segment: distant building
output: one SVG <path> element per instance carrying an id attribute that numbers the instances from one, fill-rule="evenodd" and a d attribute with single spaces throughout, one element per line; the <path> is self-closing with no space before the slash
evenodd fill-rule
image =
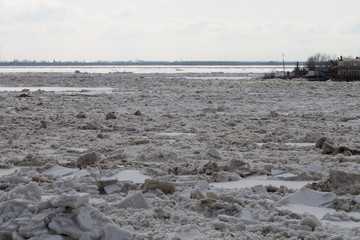
<path id="1" fill-rule="evenodd" d="M 313 60 L 308 60 L 307 65 L 307 72 L 305 75 L 306 78 L 313 81 L 325 81 L 331 78 L 337 78 L 338 76 L 338 61 L 336 60 L 327 60 L 323 61 L 317 60 L 311 59 Z"/>
<path id="2" fill-rule="evenodd" d="M 338 77 L 343 79 L 352 80 L 359 80 L 360 78 L 360 58 L 350 59 L 342 59 L 342 57 L 341 57 L 338 62 Z"/>

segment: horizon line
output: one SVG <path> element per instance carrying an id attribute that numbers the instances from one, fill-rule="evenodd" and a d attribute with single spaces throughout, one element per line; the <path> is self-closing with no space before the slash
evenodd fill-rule
<path id="1" fill-rule="evenodd" d="M 123 60 L 109 61 L 105 60 L 91 61 L 76 61 L 78 60 L 56 61 L 57 60 L 50 61 L 40 60 L 42 61 L 30 60 L 15 60 L 9 61 L 0 61 L 0 66 L 55 66 L 78 65 L 76 66 L 85 65 L 284 65 L 293 65 L 297 63 L 302 64 L 306 61 L 275 61 L 271 60 L 267 61 L 239 61 L 217 60 L 178 60 L 174 61 L 158 60 Z"/>

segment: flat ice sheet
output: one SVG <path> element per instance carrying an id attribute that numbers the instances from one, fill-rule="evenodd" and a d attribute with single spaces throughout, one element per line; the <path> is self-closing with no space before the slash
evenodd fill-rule
<path id="1" fill-rule="evenodd" d="M 350 120 L 347 122 L 352 123 L 360 124 L 360 119 L 353 119 L 355 120 Z"/>
<path id="2" fill-rule="evenodd" d="M 315 143 L 286 143 L 287 146 L 300 147 L 308 147 L 315 146 Z"/>
<path id="3" fill-rule="evenodd" d="M 302 205 L 292 204 L 288 204 L 276 208 L 279 208 L 277 209 L 287 210 L 301 215 L 305 213 L 309 213 L 313 215 L 319 220 L 323 223 L 328 224 L 330 224 L 342 227 L 349 228 L 357 227 L 360 228 L 360 222 L 350 221 L 336 221 L 322 220 L 326 214 L 332 214 L 336 213 L 336 210 L 330 208 L 316 207 Z M 353 214 L 357 214 L 355 213 L 350 213 L 350 215 Z"/>
<path id="4" fill-rule="evenodd" d="M 0 168 L 0 177 L 6 176 L 11 174 L 15 172 L 17 168 L 9 168 L 11 169 L 6 168 L 2 168 L 1 170 Z"/>
<path id="5" fill-rule="evenodd" d="M 286 146 L 299 147 L 308 147 L 315 146 L 315 143 L 294 143 L 288 142 L 290 143 L 285 143 Z M 266 144 L 269 144 L 267 143 L 256 143 L 256 145 L 261 147 L 262 146 Z M 277 143 L 272 143 L 270 144 L 275 144 L 280 145 Z"/>
<path id="6" fill-rule="evenodd" d="M 42 91 L 51 92 L 57 92 L 70 93 L 74 92 L 88 94 L 94 93 L 92 94 L 101 93 L 111 93 L 115 89 L 106 87 L 90 88 L 70 87 L 29 87 L 23 86 L 25 87 L 0 87 L 0 92 L 6 92 L 4 91 L 13 92 L 19 92 L 25 89 L 27 89 L 31 92 L 38 91 L 38 90 Z"/>
<path id="7" fill-rule="evenodd" d="M 61 177 L 69 175 L 73 173 L 77 170 L 76 169 L 68 168 L 56 165 L 44 171 L 43 174 L 48 175 L 53 175 L 59 177 Z"/>
<path id="8" fill-rule="evenodd" d="M 150 177 L 143 174 L 138 170 L 124 170 L 119 172 L 113 176 L 104 178 L 105 179 L 113 179 L 115 178 L 119 180 L 120 181 L 131 181 L 135 183 L 144 183 L 146 179 L 149 179 Z"/>
<path id="9" fill-rule="evenodd" d="M 187 136 L 196 136 L 196 134 L 190 133 L 174 132 L 160 132 L 162 133 L 158 133 L 155 135 L 162 136 L 167 136 L 171 137 L 182 136 L 182 135 Z"/>
<path id="10" fill-rule="evenodd" d="M 268 181 L 267 176 L 258 176 L 254 177 L 250 177 L 242 179 L 237 181 L 223 182 L 212 183 L 211 186 L 218 188 L 236 189 L 253 187 L 257 185 L 265 185 L 263 186 L 271 185 L 275 187 L 286 186 L 287 188 L 294 189 L 299 189 L 311 182 L 312 181 L 293 181 L 273 180 L 269 180 Z"/>

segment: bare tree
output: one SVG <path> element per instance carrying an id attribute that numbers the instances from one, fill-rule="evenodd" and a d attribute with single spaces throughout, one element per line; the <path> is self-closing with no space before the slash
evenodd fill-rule
<path id="1" fill-rule="evenodd" d="M 332 57 L 328 54 L 322 54 L 318 53 L 314 55 L 309 57 L 306 63 L 308 70 L 318 70 L 324 67 L 327 67 L 331 65 Z"/>

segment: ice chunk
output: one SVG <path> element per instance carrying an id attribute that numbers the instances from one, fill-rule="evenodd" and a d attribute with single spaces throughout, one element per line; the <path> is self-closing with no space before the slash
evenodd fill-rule
<path id="1" fill-rule="evenodd" d="M 62 183 L 60 187 L 60 188 L 64 190 L 71 189 L 75 188 L 75 185 L 73 180 L 72 179 L 68 179 Z"/>
<path id="2" fill-rule="evenodd" d="M 257 185 L 253 187 L 255 192 L 258 194 L 268 194 L 267 190 L 266 189 L 263 185 Z"/>
<path id="3" fill-rule="evenodd" d="M 81 178 L 86 176 L 90 176 L 92 174 L 88 171 L 86 170 L 88 169 L 82 169 L 77 171 L 74 173 L 74 174 L 76 178 Z"/>
<path id="4" fill-rule="evenodd" d="M 298 178 L 298 176 L 294 174 L 290 173 L 284 173 L 282 174 L 277 175 L 276 174 L 275 179 L 278 179 L 288 181 L 294 180 Z"/>
<path id="5" fill-rule="evenodd" d="M 281 174 L 287 173 L 286 172 L 286 171 L 279 169 L 271 169 L 271 174 L 274 176 Z"/>
<path id="6" fill-rule="evenodd" d="M 312 230 L 315 230 L 315 228 L 321 225 L 319 221 L 316 217 L 312 215 L 309 215 L 305 217 L 301 220 L 300 225 L 303 225 L 308 226 L 312 228 Z"/>
<path id="7" fill-rule="evenodd" d="M 357 195 L 359 196 L 354 197 L 354 202 L 357 202 L 355 203 L 360 204 L 360 195 Z"/>
<path id="8" fill-rule="evenodd" d="M 201 189 L 196 188 L 192 190 L 190 194 L 190 198 L 197 199 L 199 200 L 205 198 L 205 195 L 199 190 Z"/>
<path id="9" fill-rule="evenodd" d="M 90 198 L 90 195 L 87 193 L 74 193 L 66 194 L 68 193 L 64 193 L 59 196 L 55 197 L 50 200 L 51 205 L 55 207 L 67 207 L 76 208 L 82 205 L 87 204 Z"/>
<path id="10" fill-rule="evenodd" d="M 12 233 L 17 231 L 17 230 L 19 226 L 16 224 L 11 223 L 11 220 L 6 223 L 2 225 L 4 225 L 0 230 L 0 235 L 2 238 L 3 236 L 5 240 L 6 238 L 4 237 L 8 236 L 12 236 Z"/>
<path id="11" fill-rule="evenodd" d="M 26 224 L 23 224 L 19 227 L 18 232 L 21 236 L 28 238 L 29 238 L 34 235 L 33 234 L 34 232 L 39 231 L 44 228 L 45 225 L 44 222 L 36 223 L 27 222 Z"/>
<path id="12" fill-rule="evenodd" d="M 217 159 L 221 160 L 222 158 L 219 152 L 214 148 L 213 148 L 209 150 L 208 155 L 216 159 Z"/>
<path id="13" fill-rule="evenodd" d="M 31 182 L 31 179 L 30 179 L 26 177 L 14 176 L 10 175 L 12 176 L 6 176 L 1 179 L 3 183 L 4 182 L 7 182 L 13 184 L 17 184 L 22 183 L 26 184 Z"/>
<path id="14" fill-rule="evenodd" d="M 285 197 L 279 201 L 279 203 L 286 204 L 300 204 L 309 206 L 320 207 L 324 207 L 328 206 L 336 199 L 336 195 L 333 193 L 325 192 L 319 192 L 303 187 L 298 191 Z"/>
<path id="15" fill-rule="evenodd" d="M 192 240 L 199 239 L 203 236 L 202 235 L 198 229 L 181 229 L 175 233 L 175 236 L 171 239 L 185 239 Z"/>
<path id="16" fill-rule="evenodd" d="M 0 168 L 0 177 L 1 177 L 5 176 L 10 175 L 16 171 L 17 170 L 19 169 L 17 168 L 8 168 L 10 169 L 4 168 Z"/>
<path id="17" fill-rule="evenodd" d="M 129 196 L 124 199 L 118 204 L 117 203 L 117 207 L 122 208 L 140 208 L 149 209 L 150 207 L 150 206 L 144 196 L 141 192 L 139 192 L 131 196 Z"/>
<path id="18" fill-rule="evenodd" d="M 95 224 L 90 215 L 90 212 L 86 211 L 81 211 L 76 217 L 76 219 L 80 227 L 85 231 L 91 231 L 94 225 Z"/>
<path id="19" fill-rule="evenodd" d="M 360 183 L 360 174 L 358 173 L 350 173 L 343 171 L 332 169 L 330 169 L 330 174 L 329 179 L 331 183 L 338 185 L 347 185 L 347 184 L 351 185 L 355 185 Z"/>
<path id="20" fill-rule="evenodd" d="M 294 230 L 307 231 L 312 231 L 312 228 L 306 225 L 294 224 L 289 224 L 289 228 Z"/>
<path id="21" fill-rule="evenodd" d="M 91 234 L 88 232 L 84 232 L 86 233 L 82 233 L 81 238 L 80 236 L 79 240 L 91 240 Z"/>
<path id="22" fill-rule="evenodd" d="M 239 218 L 223 214 L 219 214 L 218 217 L 219 220 L 221 221 L 234 223 L 238 223 L 240 221 Z"/>
<path id="23" fill-rule="evenodd" d="M 209 198 L 218 199 L 219 197 L 216 193 L 211 191 L 207 191 L 206 194 L 206 198 Z"/>
<path id="24" fill-rule="evenodd" d="M 313 163 L 307 168 L 308 173 L 309 172 L 311 171 L 314 172 L 325 173 L 328 169 L 327 167 L 318 165 Z"/>
<path id="25" fill-rule="evenodd" d="M 195 185 L 195 187 L 196 187 L 202 191 L 206 191 L 209 187 L 209 185 L 207 181 L 203 180 L 199 180 Z"/>
<path id="26" fill-rule="evenodd" d="M 53 240 L 62 240 L 65 239 L 61 236 L 59 235 L 42 235 L 42 238 L 40 239 Z"/>
<path id="27" fill-rule="evenodd" d="M 34 201 L 40 201 L 42 196 L 42 192 L 41 188 L 37 185 L 37 183 L 32 182 L 24 186 L 18 186 L 18 187 L 14 189 L 14 192 L 19 195 L 22 195 L 23 199 Z"/>
<path id="28" fill-rule="evenodd" d="M 235 173 L 232 173 L 224 171 L 221 172 L 219 172 L 214 175 L 215 181 L 218 182 L 219 182 L 236 181 L 241 179 L 242 178 Z"/>
<path id="29" fill-rule="evenodd" d="M 296 180 L 294 179 L 298 178 L 298 176 L 294 174 L 289 173 L 283 170 L 277 169 L 272 169 L 271 172 L 272 174 L 275 179 L 286 180 Z"/>
<path id="30" fill-rule="evenodd" d="M 146 179 L 149 179 L 150 177 L 143 174 L 138 170 L 122 170 L 115 175 L 107 178 L 103 178 L 100 180 L 105 180 L 117 178 L 119 181 L 131 181 L 135 183 L 144 183 Z"/>
<path id="31" fill-rule="evenodd" d="M 69 236 L 74 239 L 80 239 L 80 238 L 85 232 L 80 229 L 77 225 L 71 218 L 63 217 L 58 217 L 54 219 L 53 219 L 48 226 L 49 228 L 58 234 L 64 234 Z"/>
<path id="32" fill-rule="evenodd" d="M 239 218 L 239 222 L 240 222 L 246 225 L 253 225 L 262 224 L 262 222 L 257 220 L 252 220 L 243 218 Z"/>
<path id="33" fill-rule="evenodd" d="M 118 228 L 112 225 L 107 225 L 103 230 L 103 239 L 115 240 L 127 240 L 131 238 L 131 233 L 123 229 Z"/>
<path id="34" fill-rule="evenodd" d="M 110 184 L 112 185 L 108 185 L 104 187 L 104 190 L 106 194 L 110 194 L 115 192 L 121 190 L 121 188 L 114 184 Z"/>

